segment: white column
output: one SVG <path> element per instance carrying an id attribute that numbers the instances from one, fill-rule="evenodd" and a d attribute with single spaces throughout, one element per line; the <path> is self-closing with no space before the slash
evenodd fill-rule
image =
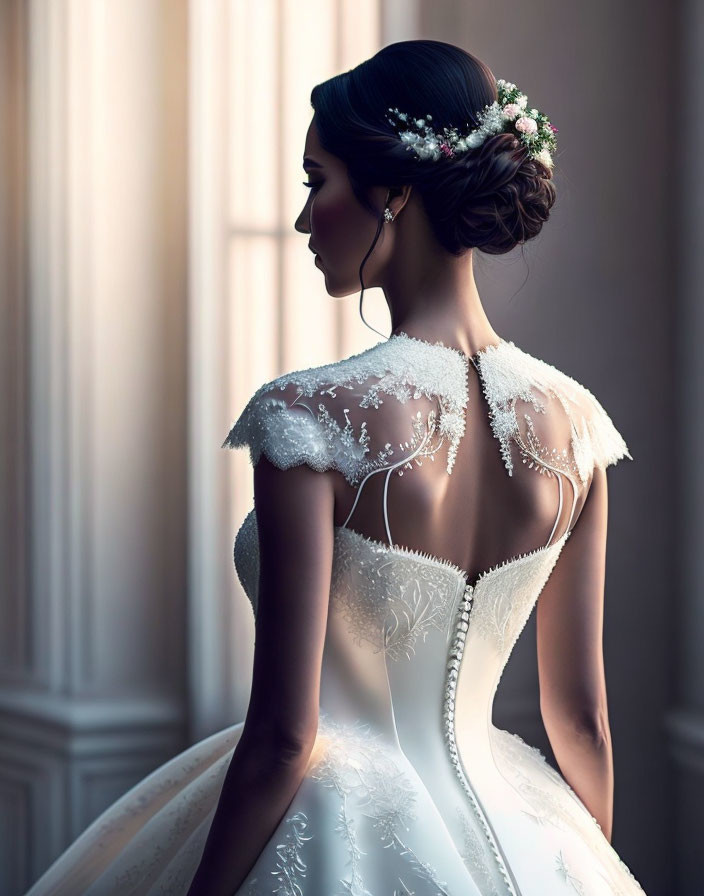
<path id="1" fill-rule="evenodd" d="M 3 554 L 12 572 L 2 577 L 2 606 L 15 608 L 0 619 L 0 643 L 14 646 L 0 657 L 0 811 L 7 834 L 0 846 L 0 891 L 19 894 L 114 799 L 185 745 L 186 701 L 186 409 L 185 405 L 186 229 L 186 2 L 123 0 L 119 3 L 84 0 L 19 0 L 3 5 L 3 22 L 13 22 L 13 36 L 2 35 L 25 58 L 13 68 L 26 89 L 26 109 L 10 121 L 11 146 L 19 147 L 26 136 L 26 159 L 3 171 L 2 197 L 8 186 L 26 197 L 26 213 L 18 230 L 19 206 L 3 205 L 3 258 L 10 256 L 13 234 L 26 233 L 25 252 L 12 254 L 11 297 L 1 305 L 3 344 L 12 346 L 12 365 L 26 386 L 16 399 L 10 438 L 5 441 L 20 499 L 2 504 L 2 534 L 11 533 L 13 555 Z M 4 104 L 23 93 L 17 82 L 0 84 Z"/>
<path id="2" fill-rule="evenodd" d="M 191 1 L 189 5 L 189 141 L 190 251 L 189 286 L 191 297 L 188 333 L 189 359 L 189 501 L 191 525 L 189 544 L 189 648 L 190 738 L 196 740 L 242 718 L 246 709 L 248 670 L 237 651 L 235 633 L 239 626 L 251 625 L 250 612 L 241 600 L 236 607 L 233 598 L 235 572 L 232 557 L 234 531 L 228 509 L 233 496 L 228 494 L 227 477 L 228 451 L 219 449 L 230 425 L 225 408 L 229 385 L 224 374 L 228 349 L 227 228 L 228 217 L 227 138 L 229 123 L 228 82 L 229 17 L 227 0 Z M 250 152 L 245 140 L 241 152 Z"/>

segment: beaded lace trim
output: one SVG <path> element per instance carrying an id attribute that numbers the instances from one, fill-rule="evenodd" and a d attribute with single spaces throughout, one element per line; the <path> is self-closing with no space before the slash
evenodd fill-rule
<path id="1" fill-rule="evenodd" d="M 449 560 L 430 553 L 414 549 L 398 544 L 389 544 L 366 536 L 348 527 L 334 526 L 338 535 L 343 532 L 375 549 L 383 548 L 389 553 L 409 557 L 433 564 L 442 568 L 449 570 L 466 582 L 467 578 L 466 571 Z M 501 561 L 479 573 L 472 584 L 473 590 L 477 588 L 484 579 L 492 576 L 499 571 L 518 562 L 555 547 L 568 536 L 571 530 L 564 532 L 556 541 L 516 555 Z"/>

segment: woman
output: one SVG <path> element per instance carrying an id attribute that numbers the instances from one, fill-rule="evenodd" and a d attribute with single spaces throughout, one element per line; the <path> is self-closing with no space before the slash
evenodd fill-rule
<path id="1" fill-rule="evenodd" d="M 333 364 L 285 374 L 256 390 L 224 444 L 249 449 L 254 470 L 255 505 L 237 533 L 234 562 L 257 619 L 253 682 L 246 720 L 195 745 L 149 776 L 100 817 L 29 892 L 38 893 L 142 893 L 421 896 L 550 896 L 644 892 L 611 846 L 613 773 L 601 643 L 607 512 L 606 466 L 631 454 L 603 407 L 585 386 L 496 334 L 483 309 L 473 276 L 474 249 L 500 255 L 540 233 L 556 197 L 552 174 L 556 130 L 515 85 L 495 78 L 487 66 L 459 47 L 426 39 L 388 45 L 369 61 L 314 88 L 304 162 L 310 193 L 295 228 L 307 235 L 330 296 L 347 296 L 366 284 L 382 288 L 389 307 L 393 332 L 372 348 Z M 514 643 L 537 604 L 541 712 L 562 775 L 551 769 L 539 751 L 491 723 L 493 697 Z"/>

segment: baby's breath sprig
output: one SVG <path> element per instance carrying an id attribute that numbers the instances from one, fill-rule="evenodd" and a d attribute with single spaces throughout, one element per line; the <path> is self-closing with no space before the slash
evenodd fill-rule
<path id="1" fill-rule="evenodd" d="M 456 127 L 444 128 L 436 134 L 429 123 L 433 116 L 429 114 L 422 118 L 414 118 L 399 111 L 397 107 L 389 107 L 388 111 L 394 114 L 398 122 L 386 116 L 388 121 L 399 130 L 399 136 L 409 149 L 414 151 L 419 159 L 437 160 L 443 155 L 450 158 L 481 145 L 488 136 L 504 132 L 513 132 L 529 150 L 529 157 L 540 160 L 549 170 L 553 168 L 552 152 L 556 149 L 555 128 L 544 114 L 533 108 L 527 109 L 527 97 L 512 83 L 499 78 L 496 83 L 498 99 L 477 113 L 478 126 L 461 135 Z"/>

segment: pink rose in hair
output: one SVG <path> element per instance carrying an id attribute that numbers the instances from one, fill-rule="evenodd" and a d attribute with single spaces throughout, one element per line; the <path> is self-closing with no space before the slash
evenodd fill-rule
<path id="1" fill-rule="evenodd" d="M 520 131 L 527 134 L 533 134 L 537 132 L 537 122 L 531 117 L 524 116 L 517 119 L 515 123 L 515 128 Z"/>
<path id="2" fill-rule="evenodd" d="M 503 107 L 503 111 L 504 115 L 508 118 L 513 119 L 522 114 L 523 110 L 521 106 L 516 103 L 509 103 Z"/>

